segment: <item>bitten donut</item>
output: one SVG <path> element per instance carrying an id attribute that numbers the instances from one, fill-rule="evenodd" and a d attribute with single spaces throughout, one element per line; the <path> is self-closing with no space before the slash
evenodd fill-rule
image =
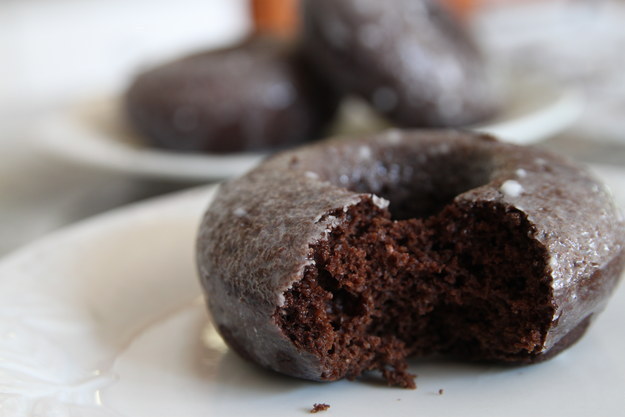
<path id="1" fill-rule="evenodd" d="M 368 370 L 380 370 L 389 383 L 410 387 L 415 383 L 406 372 L 406 357 L 437 353 L 474 360 L 528 363 L 548 358 L 575 342 L 606 303 L 625 265 L 625 223 L 605 187 L 579 166 L 543 150 L 502 143 L 486 135 L 459 131 L 389 131 L 373 137 L 335 140 L 279 154 L 246 175 L 222 185 L 204 217 L 198 236 L 198 261 L 200 277 L 214 323 L 227 343 L 242 356 L 274 371 L 319 382 L 357 376 Z"/>
<path id="2" fill-rule="evenodd" d="M 466 125 L 480 121 L 492 116 L 497 107 L 495 87 L 483 58 L 467 30 L 435 0 L 392 0 L 388 1 L 368 0 L 303 0 L 301 18 L 303 23 L 302 38 L 303 49 L 339 88 L 368 100 L 377 111 L 399 126 L 410 127 L 446 127 Z"/>
<path id="3" fill-rule="evenodd" d="M 219 153 L 283 148 L 304 142 L 319 136 L 331 118 L 337 105 L 338 98 L 289 45 L 267 36 L 255 36 L 238 45 L 224 49 L 204 52 L 175 61 L 150 70 L 138 76 L 127 91 L 125 98 L 125 111 L 130 122 L 152 146 L 181 151 L 199 151 Z"/>

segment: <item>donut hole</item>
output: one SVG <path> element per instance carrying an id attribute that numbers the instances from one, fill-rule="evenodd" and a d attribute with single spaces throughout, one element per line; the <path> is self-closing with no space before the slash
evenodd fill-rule
<path id="1" fill-rule="evenodd" d="M 388 200 L 392 218 L 398 220 L 417 218 L 427 218 L 436 214 L 453 201 L 456 196 L 489 183 L 493 169 L 491 154 L 483 147 L 458 146 L 453 148 L 446 144 L 426 146 L 417 152 L 409 143 L 401 143 L 394 146 L 389 146 L 383 150 L 365 146 L 354 149 L 353 146 L 338 147 L 323 150 L 324 154 L 318 156 L 318 160 L 327 161 L 323 166 L 315 165 L 308 166 L 306 161 L 297 162 L 296 169 L 315 173 L 321 179 L 342 188 L 359 193 L 373 194 Z"/>
<path id="2" fill-rule="evenodd" d="M 418 165 L 401 165 L 391 164 L 387 170 L 395 170 L 399 172 L 398 181 L 394 182 L 381 183 L 381 187 L 371 187 L 366 183 L 358 183 L 353 186 L 353 191 L 371 193 L 390 201 L 389 208 L 392 218 L 396 220 L 401 220 L 417 218 L 422 219 L 430 217 L 440 212 L 460 194 L 488 183 L 490 179 L 490 165 L 481 159 L 460 159 L 455 155 L 444 155 L 430 158 L 425 163 Z"/>
<path id="3" fill-rule="evenodd" d="M 406 357 L 440 354 L 473 359 L 518 362 L 528 361 L 540 352 L 553 312 L 544 248 L 531 238 L 532 231 L 523 213 L 492 203 L 482 203 L 465 206 L 459 203 L 449 204 L 427 218 L 393 219 L 390 211 L 377 207 L 371 199 L 364 199 L 362 203 L 332 214 L 340 218 L 340 225 L 333 229 L 329 237 L 313 246 L 315 265 L 307 268 L 302 280 L 285 293 L 285 304 L 277 310 L 276 319 L 282 330 L 297 347 L 311 352 L 322 358 L 329 373 L 321 376 L 328 380 L 357 376 L 366 371 L 378 369 L 390 384 L 414 388 L 413 377 L 407 373 Z"/>

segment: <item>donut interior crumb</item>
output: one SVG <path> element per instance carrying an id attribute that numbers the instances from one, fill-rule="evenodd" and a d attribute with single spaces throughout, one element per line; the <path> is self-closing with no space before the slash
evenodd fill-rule
<path id="1" fill-rule="evenodd" d="M 330 405 L 329 404 L 321 403 L 315 403 L 310 411 L 310 413 L 317 413 L 323 411 L 325 411 L 330 408 Z"/>
<path id="2" fill-rule="evenodd" d="M 302 279 L 285 292 L 285 304 L 276 311 L 275 319 L 282 330 L 298 348 L 311 352 L 321 357 L 328 371 L 321 377 L 331 381 L 344 376 L 355 378 L 367 371 L 378 370 L 389 385 L 415 389 L 414 376 L 409 374 L 406 357 L 444 354 L 458 357 L 513 361 L 523 361 L 538 353 L 544 339 L 552 312 L 545 249 L 530 237 L 533 231 L 523 213 L 492 203 L 481 203 L 465 207 L 443 201 L 453 196 L 447 196 L 436 205 L 420 211 L 392 199 L 390 209 L 381 209 L 366 198 L 359 204 L 330 214 L 340 220 L 329 236 L 311 247 L 315 263 L 307 268 Z M 392 213 L 394 204 L 401 209 Z M 408 213 L 418 214 L 411 218 Z"/>

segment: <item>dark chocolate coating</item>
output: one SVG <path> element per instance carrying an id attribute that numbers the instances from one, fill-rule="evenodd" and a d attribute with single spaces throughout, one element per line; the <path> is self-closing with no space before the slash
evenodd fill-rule
<path id="1" fill-rule="evenodd" d="M 468 125 L 485 119 L 493 114 L 496 108 L 495 88 L 482 56 L 467 30 L 435 0 L 392 0 L 388 1 L 366 0 L 305 0 L 302 7 L 303 33 L 303 47 L 330 79 L 347 92 L 358 95 L 369 101 L 379 112 L 398 125 L 406 127 L 451 127 Z"/>
<path id="2" fill-rule="evenodd" d="M 331 118 L 337 105 L 336 93 L 314 73 L 290 46 L 268 37 L 257 36 L 230 48 L 203 52 L 157 67 L 138 76 L 126 93 L 125 106 L 128 119 L 152 146 L 181 151 L 198 151 L 219 153 L 283 148 L 317 138 Z"/>
<path id="3" fill-rule="evenodd" d="M 410 187 L 414 199 L 438 187 L 451 186 L 464 178 L 477 185 L 450 198 L 450 204 L 469 209 L 480 204 L 496 204 L 511 212 L 521 213 L 531 226 L 529 236 L 546 254 L 542 262 L 551 290 L 552 313 L 542 345 L 528 361 L 537 361 L 550 356 L 567 347 L 583 334 L 589 321 L 603 309 L 624 268 L 625 258 L 625 222 L 606 188 L 585 170 L 570 162 L 543 150 L 501 143 L 486 135 L 457 131 L 402 131 L 392 130 L 373 137 L 335 140 L 306 147 L 274 156 L 243 177 L 224 183 L 205 215 L 198 236 L 198 266 L 209 309 L 216 326 L 233 349 L 260 365 L 289 375 L 316 380 L 325 372 L 318 357 L 295 347 L 276 324 L 274 313 L 284 302 L 284 293 L 302 278 L 306 266 L 314 263 L 310 247 L 328 237 L 338 218 L 330 215 L 369 199 L 381 207 L 385 204 L 374 194 L 383 195 L 393 204 Z"/>

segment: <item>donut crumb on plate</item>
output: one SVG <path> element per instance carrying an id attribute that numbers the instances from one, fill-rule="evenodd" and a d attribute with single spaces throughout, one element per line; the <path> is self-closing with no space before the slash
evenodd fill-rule
<path id="1" fill-rule="evenodd" d="M 330 408 L 330 405 L 329 404 L 321 403 L 315 403 L 310 411 L 310 413 L 316 413 L 320 412 L 325 411 Z"/>

